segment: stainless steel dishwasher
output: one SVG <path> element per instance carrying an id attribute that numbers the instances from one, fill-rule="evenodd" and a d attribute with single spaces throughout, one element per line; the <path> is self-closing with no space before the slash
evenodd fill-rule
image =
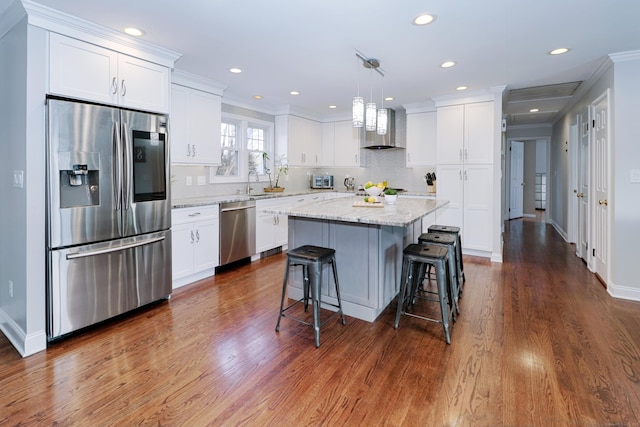
<path id="1" fill-rule="evenodd" d="M 220 265 L 228 264 L 254 255 L 256 248 L 256 206 L 255 201 L 251 200 L 243 201 L 223 203 L 220 204 L 220 238 L 219 242 Z"/>

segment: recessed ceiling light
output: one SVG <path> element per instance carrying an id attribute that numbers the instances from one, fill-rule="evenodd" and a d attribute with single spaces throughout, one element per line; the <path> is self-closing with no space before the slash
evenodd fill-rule
<path id="1" fill-rule="evenodd" d="M 537 108 L 533 108 L 528 111 L 532 113 L 539 112 L 539 109 Z"/>
<path id="2" fill-rule="evenodd" d="M 412 23 L 415 25 L 420 26 L 429 24 L 436 20 L 436 16 L 431 14 L 424 13 L 415 17 Z"/>
<path id="3" fill-rule="evenodd" d="M 229 72 L 236 74 L 238 74 L 242 72 L 242 69 L 234 67 L 235 68 L 231 68 L 230 67 Z"/>
<path id="4" fill-rule="evenodd" d="M 469 88 L 466 86 L 460 86 L 455 89 L 458 91 L 463 91 Z"/>
<path id="5" fill-rule="evenodd" d="M 563 54 L 568 52 L 570 50 L 567 48 L 557 48 L 559 49 L 555 49 L 549 52 L 550 55 L 558 55 Z"/>
<path id="6" fill-rule="evenodd" d="M 387 101 L 392 101 L 396 98 L 390 96 L 389 97 L 385 97 L 384 100 Z"/>
<path id="7" fill-rule="evenodd" d="M 254 95 L 253 98 L 257 100 L 263 99 L 263 96 L 259 95 Z"/>
<path id="8" fill-rule="evenodd" d="M 291 90 L 290 95 L 294 95 L 295 96 L 300 94 L 300 92 L 298 91 L 294 91 L 296 90 L 292 91 Z"/>
<path id="9" fill-rule="evenodd" d="M 327 108 L 331 109 L 335 109 L 338 107 L 335 105 L 331 105 Z"/>
<path id="10" fill-rule="evenodd" d="M 144 35 L 145 33 L 144 31 L 133 27 L 128 27 L 124 29 L 124 32 L 129 35 L 138 37 Z"/>
<path id="11" fill-rule="evenodd" d="M 443 68 L 446 68 L 453 67 L 456 63 L 453 61 L 447 61 L 441 64 L 442 69 Z"/>

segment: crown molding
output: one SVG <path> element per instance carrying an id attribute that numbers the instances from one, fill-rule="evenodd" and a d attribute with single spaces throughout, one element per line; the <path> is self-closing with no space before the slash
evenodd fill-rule
<path id="1" fill-rule="evenodd" d="M 640 60 L 640 50 L 635 50 L 637 51 L 632 51 L 616 53 L 609 54 L 609 57 L 614 63 L 630 61 Z"/>
<path id="2" fill-rule="evenodd" d="M 495 86 L 485 89 L 457 94 L 452 94 L 435 97 L 432 97 L 435 107 L 441 107 L 451 105 L 491 101 L 502 100 L 502 95 L 507 85 L 501 85 L 499 86 Z"/>
<path id="3" fill-rule="evenodd" d="M 178 69 L 173 69 L 171 76 L 172 83 L 188 87 L 221 96 L 223 96 L 224 91 L 227 87 L 225 84 Z"/>
<path id="4" fill-rule="evenodd" d="M 29 0 L 21 0 L 22 6 L 26 12 L 29 24 L 47 30 L 133 56 L 168 67 L 173 68 L 176 60 L 180 58 L 181 54 L 145 41 L 131 37 L 119 32 L 44 6 Z"/>

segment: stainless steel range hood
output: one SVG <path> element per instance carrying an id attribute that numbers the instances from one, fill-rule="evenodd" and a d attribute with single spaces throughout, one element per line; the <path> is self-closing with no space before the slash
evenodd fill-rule
<path id="1" fill-rule="evenodd" d="M 379 135 L 374 131 L 366 131 L 364 127 L 362 128 L 361 139 L 361 147 L 368 149 L 383 149 L 402 148 L 400 147 L 396 147 L 395 124 L 395 111 L 391 109 L 387 109 L 388 119 L 389 122 L 387 134 L 383 135 Z"/>

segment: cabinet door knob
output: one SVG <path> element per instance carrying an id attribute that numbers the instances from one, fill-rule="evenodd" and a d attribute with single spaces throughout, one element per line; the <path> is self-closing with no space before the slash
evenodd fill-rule
<path id="1" fill-rule="evenodd" d="M 195 239 L 193 230 L 191 230 L 191 243 L 194 243 Z"/>
<path id="2" fill-rule="evenodd" d="M 199 242 L 200 238 L 199 234 L 199 230 L 196 230 L 196 242 Z"/>
<path id="3" fill-rule="evenodd" d="M 127 91 L 126 88 L 125 81 L 124 78 L 121 82 L 121 96 L 125 96 Z"/>
<path id="4" fill-rule="evenodd" d="M 116 95 L 115 94 L 117 93 L 118 89 L 116 77 L 114 77 L 112 81 L 112 94 Z"/>
<path id="5" fill-rule="evenodd" d="M 608 205 L 608 200 L 599 200 L 599 205 L 606 205 L 604 206 Z"/>

